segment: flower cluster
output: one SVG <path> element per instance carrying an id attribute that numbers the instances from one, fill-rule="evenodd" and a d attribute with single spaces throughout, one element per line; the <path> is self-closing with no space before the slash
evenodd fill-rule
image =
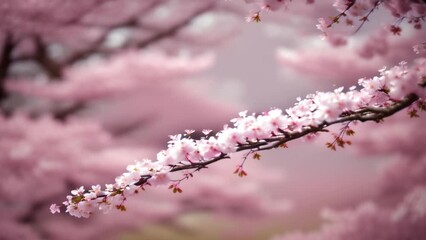
<path id="1" fill-rule="evenodd" d="M 364 23 L 368 21 L 371 14 L 379 8 L 383 8 L 392 16 L 398 20 L 394 23 L 389 25 L 387 29 L 395 35 L 400 35 L 402 30 L 399 25 L 402 21 L 406 21 L 416 29 L 421 29 L 426 15 L 426 4 L 421 1 L 399 0 L 334 0 L 333 7 L 337 10 L 338 14 L 328 19 L 320 18 L 317 28 L 323 32 L 325 37 L 335 46 L 346 44 L 346 39 L 337 34 L 333 34 L 328 31 L 334 24 L 342 22 L 343 18 L 345 24 L 351 26 L 357 25 L 355 21 L 359 21 L 358 29 L 363 26 Z M 290 1 L 288 0 L 246 0 L 246 3 L 254 5 L 248 18 L 246 17 L 247 21 L 258 22 L 261 20 L 261 13 L 265 11 L 276 11 L 280 9 L 285 9 Z M 306 3 L 311 4 L 315 2 L 314 0 L 307 0 Z"/>
<path id="2" fill-rule="evenodd" d="M 404 19 L 416 29 L 421 29 L 426 11 L 426 4 L 418 1 L 400 0 L 389 0 L 385 1 L 381 0 L 336 0 L 333 5 L 340 14 L 332 18 L 333 23 L 330 24 L 329 27 L 334 23 L 338 23 L 341 17 L 345 17 L 348 24 L 352 26 L 354 21 L 352 18 L 358 19 L 361 23 L 361 27 L 368 20 L 372 12 L 382 5 L 394 17 L 398 19 L 397 24 L 390 25 L 388 29 L 395 35 L 399 35 L 402 30 L 398 25 Z"/>
<path id="3" fill-rule="evenodd" d="M 228 158 L 231 153 L 247 150 L 251 153 L 283 146 L 289 141 L 322 131 L 326 131 L 326 127 L 334 124 L 343 123 L 347 126 L 354 121 L 378 121 L 408 107 L 412 110 L 418 107 L 411 104 L 418 101 L 418 106 L 423 106 L 426 98 L 425 84 L 426 74 L 426 58 L 415 59 L 414 65 L 410 67 L 404 62 L 390 69 L 382 69 L 379 76 L 368 79 L 359 79 L 360 89 L 354 86 L 344 93 L 343 87 L 330 92 L 319 92 L 309 95 L 304 99 L 299 98 L 296 105 L 286 110 L 284 115 L 281 109 L 273 109 L 259 115 L 242 112 L 220 131 L 214 135 L 209 131 L 202 131 L 206 135 L 198 140 L 190 138 L 193 131 L 188 130 L 186 134 L 171 136 L 167 149 L 159 152 L 156 161 L 146 160 L 141 161 L 127 167 L 127 172 L 116 178 L 114 184 L 108 184 L 104 190 L 98 185 L 92 186 L 91 190 L 86 190 L 82 187 L 71 192 L 64 204 L 69 214 L 78 217 L 89 217 L 94 210 L 108 211 L 114 208 L 121 210 L 126 210 L 124 203 L 128 197 L 141 191 L 147 186 L 169 185 L 174 192 L 182 192 L 178 185 L 181 181 L 189 178 L 193 174 L 187 170 L 198 171 L 217 161 Z M 172 180 L 172 172 L 184 172 L 184 177 L 179 180 Z M 53 204 L 50 211 L 58 213 L 58 208 Z M 238 173 L 243 171 L 242 164 L 238 166 Z M 253 157 L 258 159 L 260 155 Z M 247 174 L 238 174 L 244 176 Z"/>

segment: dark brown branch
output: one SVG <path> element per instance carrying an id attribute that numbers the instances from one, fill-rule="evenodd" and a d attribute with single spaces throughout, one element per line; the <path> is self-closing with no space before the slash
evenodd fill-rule
<path id="1" fill-rule="evenodd" d="M 5 83 L 9 67 L 10 67 L 12 61 L 11 60 L 11 55 L 14 47 L 14 43 L 13 42 L 12 37 L 10 34 L 6 34 L 2 48 L 1 52 L 0 61 L 0 103 L 4 101 L 8 96 L 8 94 L 5 88 Z"/>
<path id="2" fill-rule="evenodd" d="M 57 80 L 61 78 L 62 76 L 62 71 L 61 66 L 57 63 L 49 56 L 46 45 L 43 41 L 40 36 L 36 36 L 35 38 L 34 36 L 34 42 L 36 46 L 36 50 L 35 59 L 40 65 L 48 76 L 53 80 Z"/>
<path id="3" fill-rule="evenodd" d="M 342 11 L 344 12 L 342 12 L 336 16 L 332 18 L 332 23 L 330 23 L 327 27 L 331 28 L 334 23 L 338 23 L 341 17 L 345 17 L 347 12 L 355 5 L 356 1 L 357 0 L 350 0 L 350 1 L 347 5 L 347 7 Z"/>
<path id="4" fill-rule="evenodd" d="M 378 108 L 365 108 L 353 113 L 341 115 L 341 117 L 334 121 L 328 122 L 324 122 L 318 126 L 307 126 L 300 132 L 287 133 L 280 136 L 277 136 L 255 142 L 238 145 L 236 152 L 239 152 L 247 150 L 251 150 L 255 152 L 277 148 L 290 141 L 298 139 L 311 133 L 328 131 L 327 127 L 341 123 L 347 123 L 355 121 L 359 121 L 364 122 L 369 121 L 373 121 L 377 122 L 398 112 L 408 107 L 419 99 L 417 95 L 411 94 L 401 101 L 394 104 L 388 107 Z M 175 172 L 192 169 L 200 170 L 207 167 L 211 164 L 224 159 L 230 158 L 229 154 L 221 153 L 219 156 L 207 161 L 199 162 L 194 162 L 189 164 L 172 166 L 171 172 Z M 139 186 L 144 184 L 152 176 L 148 175 L 144 175 L 135 185 Z"/>
<path id="5" fill-rule="evenodd" d="M 0 79 L 2 79 L 6 77 L 8 68 L 10 66 L 11 60 L 11 54 L 13 50 L 14 46 L 13 42 L 12 41 L 12 37 L 10 34 L 6 34 L 6 35 L 4 39 L 4 43 L 2 47 L 0 59 Z"/>
<path id="6" fill-rule="evenodd" d="M 85 103 L 81 102 L 77 103 L 75 103 L 71 106 L 64 109 L 59 110 L 54 112 L 53 115 L 57 120 L 65 121 L 67 117 L 83 109 L 86 105 Z"/>
<path id="7" fill-rule="evenodd" d="M 347 123 L 346 128 L 352 121 L 359 121 L 363 122 L 368 121 L 373 121 L 378 122 L 408 107 L 420 98 L 414 94 L 409 94 L 406 98 L 387 107 L 375 108 L 372 111 L 367 108 L 363 108 L 358 111 L 353 111 L 355 112 L 341 114 L 337 120 L 329 122 L 325 122 L 325 121 L 317 126 L 305 126 L 301 132 L 285 132 L 285 134 L 276 136 L 266 139 L 259 140 L 256 142 L 249 142 L 245 144 L 239 144 L 235 152 L 239 152 L 249 150 L 251 153 L 278 148 L 288 142 L 302 137 L 312 133 L 328 131 L 326 128 L 333 125 L 341 123 Z M 191 162 L 188 164 L 180 163 L 176 165 L 170 165 L 171 169 L 170 172 L 178 172 L 186 170 L 194 169 L 195 172 L 208 167 L 209 165 L 224 159 L 229 159 L 230 155 L 227 153 L 221 153 L 220 155 L 212 159 L 198 162 Z M 144 184 L 149 185 L 148 180 L 153 176 L 149 175 L 142 175 L 138 181 L 131 185 L 139 186 L 143 189 Z M 78 202 L 85 200 L 80 196 L 76 196 L 72 201 Z M 106 193 L 97 196 L 97 198 L 103 198 L 107 197 Z M 116 192 L 120 194 L 122 192 Z"/>
<path id="8" fill-rule="evenodd" d="M 183 21 L 169 28 L 164 31 L 158 33 L 145 40 L 144 41 L 137 44 L 138 49 L 139 48 L 145 48 L 153 43 L 157 42 L 168 37 L 176 35 L 181 29 L 187 26 L 197 17 L 201 15 L 211 9 L 214 5 L 214 3 L 211 3 L 196 11 Z"/>
<path id="9" fill-rule="evenodd" d="M 9 94 L 7 90 L 5 85 L 6 83 L 6 77 L 7 79 L 9 69 L 12 63 L 12 53 L 15 46 L 15 44 L 13 41 L 13 37 L 10 33 L 6 33 L 1 51 L 0 62 L 0 108 L 1 112 L 4 116 L 8 116 L 11 114 L 11 110 L 5 107 L 4 108 L 3 102 L 7 99 L 8 99 Z"/>
<path id="10" fill-rule="evenodd" d="M 135 47 L 141 49 L 145 48 L 152 44 L 162 40 L 169 37 L 176 35 L 182 29 L 190 24 L 195 18 L 211 9 L 214 5 L 214 2 L 201 8 L 186 18 L 182 21 L 164 30 L 161 30 L 150 37 L 149 38 L 136 43 L 128 44 L 124 47 L 130 48 Z M 66 64 L 72 64 L 82 59 L 86 58 L 95 52 L 99 52 L 109 54 L 113 53 L 118 50 L 112 49 L 102 49 L 101 43 L 105 41 L 107 34 L 106 34 L 93 43 L 91 48 L 76 53 L 67 59 Z M 122 27 L 135 25 L 135 19 L 131 19 L 126 23 L 114 27 Z M 156 6 L 159 2 L 154 1 L 152 6 Z M 122 51 L 122 48 L 118 49 Z"/>
<path id="11" fill-rule="evenodd" d="M 350 0 L 345 9 L 339 14 L 333 17 L 332 16 L 332 21 L 328 26 L 328 27 L 332 27 L 333 24 L 338 23 L 339 23 L 340 18 L 345 17 L 347 16 L 347 12 L 355 5 L 356 1 L 357 0 Z M 373 11 L 379 7 L 379 5 L 383 3 L 383 0 L 376 0 L 376 1 L 374 4 L 374 5 L 365 16 L 360 19 L 361 23 L 357 28 L 355 31 L 355 33 L 359 31 L 368 19 L 368 18 L 373 12 Z"/>
<path id="12" fill-rule="evenodd" d="M 285 135 L 273 137 L 257 142 L 241 145 L 237 148 L 236 152 L 247 150 L 262 151 L 277 148 L 283 144 L 302 137 L 312 133 L 323 131 L 328 131 L 324 128 L 340 123 L 359 121 L 364 122 L 369 121 L 373 121 L 377 122 L 398 112 L 408 107 L 419 99 L 417 95 L 411 94 L 401 101 L 394 104 L 388 107 L 376 108 L 372 111 L 368 110 L 368 108 L 362 109 L 358 112 L 355 112 L 348 115 L 346 114 L 334 121 L 330 122 L 324 122 L 318 126 L 307 126 L 300 132 L 289 133 Z M 221 154 L 221 155 L 211 160 L 203 162 L 193 163 L 187 165 L 174 167 L 170 172 L 174 172 L 189 169 L 198 169 L 205 168 L 209 165 L 222 159 L 229 158 L 229 154 Z"/>
<path id="13" fill-rule="evenodd" d="M 118 127 L 115 129 L 110 132 L 116 137 L 124 136 L 132 132 L 139 127 L 147 124 L 153 120 L 151 119 L 143 118 L 145 119 L 141 119 L 132 123 L 130 123 L 124 126 Z"/>
<path id="14" fill-rule="evenodd" d="M 377 9 L 380 4 L 383 3 L 383 0 L 379 0 L 381 1 L 376 1 L 376 2 L 373 8 L 371 8 L 369 12 L 363 17 L 359 20 L 361 20 L 361 23 L 356 30 L 355 33 L 359 31 L 365 23 L 367 21 L 368 21 L 369 16 L 372 14 L 375 9 Z"/>
<path id="15" fill-rule="evenodd" d="M 145 48 L 152 44 L 177 34 L 181 29 L 189 25 L 195 18 L 211 9 L 214 5 L 213 1 L 212 3 L 205 6 L 196 11 L 181 22 L 163 31 L 158 32 L 149 38 L 142 41 L 136 44 L 136 48 Z M 66 64 L 71 64 L 77 61 L 85 58 L 97 51 L 103 51 L 99 47 L 102 42 L 105 41 L 106 35 L 101 38 L 94 44 L 93 43 L 93 48 L 88 49 L 84 51 L 79 52 L 70 57 L 66 62 Z M 58 119 L 63 120 L 67 118 L 70 115 L 82 109 L 83 104 L 79 104 L 75 107 L 72 107 L 55 115 Z M 123 135 L 130 130 L 135 126 L 140 126 L 138 125 L 132 125 L 125 129 Z M 153 5 L 154 6 L 157 4 L 154 0 Z M 133 21 L 132 19 L 128 24 Z M 122 134 L 120 131 L 118 134 Z"/>
<path id="16" fill-rule="evenodd" d="M 417 95 L 411 94 L 401 101 L 394 104 L 388 107 L 376 108 L 375 111 L 368 111 L 367 108 L 361 109 L 360 111 L 345 115 L 332 122 L 324 122 L 318 126 L 306 126 L 306 128 L 300 132 L 289 133 L 285 135 L 274 137 L 256 142 L 241 145 L 237 148 L 236 152 L 248 150 L 255 152 L 277 148 L 285 143 L 302 137 L 312 133 L 323 131 L 328 131 L 324 128 L 340 123 L 347 123 L 355 121 L 359 121 L 363 122 L 368 121 L 378 121 L 390 116 L 408 107 L 419 99 Z M 212 159 L 200 162 L 193 162 L 189 164 L 172 166 L 171 172 L 177 172 L 185 170 L 194 169 L 197 171 L 206 168 L 210 165 L 221 160 L 230 158 L 229 154 L 221 153 L 220 155 Z M 133 185 L 138 186 L 143 186 L 153 176 L 149 175 L 144 175 Z M 98 198 L 106 197 L 106 195 L 100 195 Z"/>

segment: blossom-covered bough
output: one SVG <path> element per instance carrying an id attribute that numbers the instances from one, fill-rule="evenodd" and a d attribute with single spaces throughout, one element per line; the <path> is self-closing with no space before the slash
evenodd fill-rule
<path id="1" fill-rule="evenodd" d="M 401 35 L 402 27 L 403 23 L 407 23 L 417 30 L 421 29 L 426 17 L 426 3 L 422 0 L 334 0 L 332 6 L 337 10 L 338 14 L 334 14 L 330 16 L 323 16 L 319 18 L 316 26 L 323 34 L 325 39 L 334 46 L 341 46 L 347 44 L 347 28 L 351 33 L 359 31 L 372 17 L 372 14 L 380 10 L 385 12 L 389 15 L 394 18 L 394 22 L 386 22 L 385 29 L 395 35 Z M 292 0 L 244 0 L 252 6 L 249 16 L 245 17 L 247 22 L 260 22 L 264 15 L 271 11 L 287 10 Z M 313 4 L 316 0 L 306 0 L 306 4 Z M 337 30 L 339 23 L 350 28 L 341 27 Z"/>
<path id="2" fill-rule="evenodd" d="M 360 79 L 357 87 L 353 86 L 346 92 L 341 87 L 331 92 L 318 92 L 308 95 L 283 113 L 281 109 L 272 109 L 261 114 L 249 114 L 242 112 L 220 131 L 213 135 L 209 130 L 202 131 L 205 136 L 200 139 L 191 139 L 192 130 L 187 130 L 185 134 L 171 136 L 167 149 L 159 152 L 155 161 L 145 159 L 127 167 L 127 171 L 115 179 L 115 183 L 106 185 L 104 189 L 99 185 L 95 185 L 87 190 L 83 187 L 73 190 L 63 204 L 69 214 L 76 217 L 89 217 L 96 209 L 106 212 L 115 208 L 122 211 L 126 210 L 125 201 L 132 195 L 139 193 L 149 186 L 168 186 L 174 193 L 181 193 L 180 183 L 192 177 L 194 173 L 208 167 L 212 163 L 227 159 L 235 152 L 245 152 L 242 162 L 237 166 L 234 173 L 242 177 L 248 174 L 244 171 L 244 164 L 250 155 L 253 159 L 260 159 L 260 151 L 268 150 L 287 146 L 286 142 L 305 137 L 312 137 L 322 132 L 329 132 L 328 126 L 343 124 L 343 126 L 337 134 L 333 134 L 333 141 L 325 144 L 332 150 L 352 143 L 344 138 L 355 134 L 350 125 L 360 122 L 370 121 L 381 122 L 386 118 L 402 110 L 406 109 L 411 117 L 419 117 L 418 112 L 426 110 L 426 58 L 417 58 L 410 67 L 405 61 L 392 68 L 380 70 L 380 75 L 369 79 Z M 53 204 L 51 208 L 51 213 L 60 212 L 60 206 Z"/>
<path id="3" fill-rule="evenodd" d="M 329 18 L 325 27 L 329 28 L 338 23 L 344 18 L 347 25 L 354 25 L 357 19 L 359 22 L 358 31 L 369 19 L 370 15 L 381 7 L 385 9 L 393 16 L 397 19 L 394 24 L 390 25 L 390 29 L 397 33 L 401 32 L 400 24 L 404 21 L 406 21 L 417 29 L 421 29 L 423 20 L 426 16 L 426 8 L 424 0 L 334 0 L 333 7 L 340 13 L 335 16 Z M 275 11 L 287 8 L 289 3 L 293 0 L 244 0 L 248 3 L 253 4 L 252 15 L 246 18 L 247 21 L 253 21 L 257 22 L 261 21 L 260 13 L 267 11 Z M 306 0 L 307 4 L 311 4 L 315 2 L 315 0 Z"/>

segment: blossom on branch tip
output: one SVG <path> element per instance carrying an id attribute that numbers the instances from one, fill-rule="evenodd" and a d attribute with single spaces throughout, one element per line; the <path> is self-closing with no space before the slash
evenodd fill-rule
<path id="1" fill-rule="evenodd" d="M 59 213 L 60 213 L 60 207 L 58 205 L 54 204 L 52 204 L 49 209 L 50 209 L 50 210 L 52 214 Z"/>

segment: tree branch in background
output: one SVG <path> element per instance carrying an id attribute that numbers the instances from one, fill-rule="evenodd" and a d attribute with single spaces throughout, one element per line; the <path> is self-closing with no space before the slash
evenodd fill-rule
<path id="1" fill-rule="evenodd" d="M 11 60 L 11 56 L 14 46 L 14 45 L 11 34 L 6 34 L 3 44 L 1 52 L 0 61 L 0 107 L 5 114 L 4 110 L 5 111 L 1 105 L 2 102 L 8 97 L 8 93 L 5 88 L 5 83 L 8 71 L 9 68 L 12 62 Z M 8 115 L 7 112 L 6 115 Z"/>
<path id="2" fill-rule="evenodd" d="M 214 3 L 213 2 L 196 11 L 187 18 L 181 22 L 169 28 L 164 31 L 161 31 L 157 33 L 149 38 L 143 41 L 136 44 L 137 48 L 145 48 L 153 43 L 157 42 L 168 37 L 174 36 L 175 35 L 183 28 L 189 25 L 195 18 L 212 9 L 214 5 Z"/>
<path id="3" fill-rule="evenodd" d="M 197 17 L 210 10 L 214 7 L 214 2 L 211 2 L 193 13 L 186 18 L 182 21 L 166 29 L 157 32 L 149 38 L 142 41 L 125 46 L 125 47 L 130 48 L 135 48 L 142 49 L 147 47 L 164 39 L 171 37 L 175 35 L 181 30 L 190 24 Z M 109 54 L 113 53 L 116 51 L 120 51 L 123 49 L 108 50 L 102 49 L 101 44 L 104 40 L 105 42 L 106 35 L 101 38 L 93 45 L 95 47 L 77 53 L 73 55 L 67 60 L 67 64 L 72 64 L 87 57 L 96 52 L 108 53 Z M 75 105 L 55 113 L 54 114 L 55 118 L 61 120 L 65 120 L 69 116 L 83 109 L 87 105 L 84 103 L 76 103 Z M 126 127 L 123 131 L 119 130 L 118 135 L 122 135 L 125 133 L 130 131 L 140 125 L 134 124 L 131 126 Z M 130 24 L 135 21 L 133 19 L 126 23 Z M 154 7 L 155 3 L 151 6 Z"/>
<path id="4" fill-rule="evenodd" d="M 40 65 L 48 76 L 49 76 L 52 81 L 56 81 L 61 79 L 62 77 L 62 69 L 63 67 L 52 59 L 49 55 L 47 51 L 47 47 L 45 43 L 43 43 L 43 41 L 40 36 L 35 36 L 34 38 L 34 42 L 36 46 L 36 50 L 35 59 Z"/>
<path id="5" fill-rule="evenodd" d="M 195 18 L 210 10 L 214 7 L 214 2 L 211 2 L 193 13 L 180 22 L 169 27 L 163 30 L 159 30 L 150 37 L 139 42 L 127 43 L 123 48 L 135 48 L 142 49 L 147 47 L 166 38 L 171 37 L 175 35 L 181 30 L 185 27 L 189 25 Z M 80 60 L 84 59 L 93 54 L 97 52 L 109 55 L 117 51 L 123 50 L 122 48 L 118 49 L 107 49 L 103 48 L 101 43 L 106 40 L 107 34 L 106 34 L 93 44 L 91 45 L 94 47 L 76 53 L 71 56 L 67 59 L 66 64 L 72 64 Z M 115 27 L 126 27 L 135 25 L 136 19 L 131 19 L 125 23 Z M 152 7 L 156 6 L 159 3 L 153 2 Z"/>

